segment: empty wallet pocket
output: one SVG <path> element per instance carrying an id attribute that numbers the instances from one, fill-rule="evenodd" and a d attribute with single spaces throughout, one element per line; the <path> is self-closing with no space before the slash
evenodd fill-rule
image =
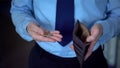
<path id="1" fill-rule="evenodd" d="M 75 51 L 76 54 L 79 62 L 81 66 L 82 66 L 84 59 L 84 57 L 86 53 L 89 46 L 89 42 L 88 44 L 86 41 L 87 36 L 89 36 L 89 32 L 86 26 L 79 21 L 77 21 L 74 28 L 73 33 L 73 43 Z"/>

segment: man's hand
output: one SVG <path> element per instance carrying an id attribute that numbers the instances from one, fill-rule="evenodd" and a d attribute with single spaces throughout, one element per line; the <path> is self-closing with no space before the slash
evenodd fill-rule
<path id="1" fill-rule="evenodd" d="M 85 61 L 92 53 L 94 46 L 99 39 L 103 32 L 103 29 L 101 24 L 96 24 L 91 28 L 90 32 L 90 36 L 87 37 L 86 41 L 91 43 L 90 44 L 90 45 L 87 52 L 85 56 L 85 60 L 84 58 Z"/>
<path id="2" fill-rule="evenodd" d="M 62 36 L 59 31 L 49 31 L 39 26 L 35 23 L 30 23 L 29 25 L 28 23 L 27 30 L 28 32 L 33 39 L 37 41 L 51 42 L 59 41 L 60 42 L 62 38 Z"/>

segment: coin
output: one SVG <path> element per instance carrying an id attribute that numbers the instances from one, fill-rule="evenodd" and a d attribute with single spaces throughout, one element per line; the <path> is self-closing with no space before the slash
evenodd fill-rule
<path id="1" fill-rule="evenodd" d="M 46 37 L 52 36 L 52 34 L 48 31 L 49 32 L 45 32 L 43 36 Z"/>

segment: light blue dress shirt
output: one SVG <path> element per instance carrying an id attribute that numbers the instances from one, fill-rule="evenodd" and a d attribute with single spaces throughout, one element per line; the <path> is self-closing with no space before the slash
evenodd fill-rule
<path id="1" fill-rule="evenodd" d="M 97 49 L 98 47 L 106 42 L 111 38 L 117 35 L 118 35 L 120 28 L 120 0 L 74 0 L 75 6 L 75 17 L 74 15 L 75 21 L 78 19 L 88 27 L 89 30 L 94 24 L 101 24 L 103 27 L 103 34 L 98 41 L 94 47 L 93 51 Z M 56 10 L 56 6 L 57 0 L 12 0 L 11 7 L 11 14 L 13 22 L 16 28 L 17 33 L 24 39 L 28 41 L 29 41 L 33 40 L 31 36 L 27 33 L 26 28 L 27 25 L 32 22 L 39 24 L 42 27 L 46 28 L 48 30 L 55 30 L 55 24 Z M 69 46 L 72 45 L 72 39 L 71 42 L 67 44 L 68 45 L 64 47 L 62 46 L 57 42 L 53 43 L 54 42 L 42 42 L 36 41 L 39 45 L 41 47 L 47 51 L 53 54 L 61 57 L 65 57 L 69 58 L 70 57 L 74 57 L 76 56 L 75 53 Z M 69 26 L 69 23 L 68 24 Z"/>

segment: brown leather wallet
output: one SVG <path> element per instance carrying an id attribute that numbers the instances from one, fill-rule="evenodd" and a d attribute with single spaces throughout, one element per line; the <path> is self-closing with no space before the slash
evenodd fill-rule
<path id="1" fill-rule="evenodd" d="M 74 45 L 75 52 L 77 56 L 77 58 L 80 64 L 80 67 L 82 67 L 82 63 L 83 65 L 85 55 L 89 46 L 89 42 L 88 44 L 86 41 L 87 36 L 89 36 L 89 32 L 86 26 L 78 20 L 77 21 L 74 28 L 73 33 L 73 47 Z"/>

